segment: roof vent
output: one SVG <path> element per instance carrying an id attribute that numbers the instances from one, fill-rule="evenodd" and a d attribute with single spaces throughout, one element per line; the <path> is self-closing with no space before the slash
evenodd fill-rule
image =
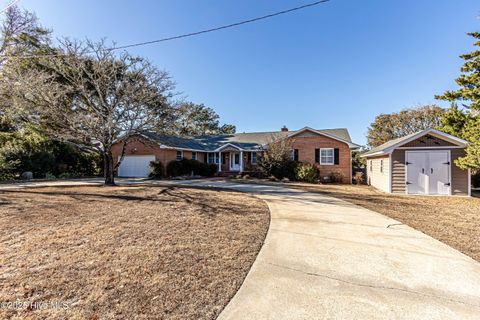
<path id="1" fill-rule="evenodd" d="M 289 131 L 287 127 L 284 125 L 281 129 L 282 132 L 286 132 Z"/>

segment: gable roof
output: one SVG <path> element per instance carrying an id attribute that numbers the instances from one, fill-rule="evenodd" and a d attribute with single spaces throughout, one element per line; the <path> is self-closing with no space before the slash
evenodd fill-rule
<path id="1" fill-rule="evenodd" d="M 262 147 L 275 140 L 295 135 L 306 130 L 309 130 L 317 134 L 324 135 L 331 138 L 348 144 L 351 149 L 360 147 L 352 142 L 348 130 L 344 128 L 330 129 L 323 129 L 319 130 L 306 127 L 302 129 L 294 131 L 282 131 L 262 132 L 242 133 L 222 135 L 209 135 L 194 137 L 180 137 L 168 135 L 161 135 L 151 132 L 144 132 L 142 135 L 153 141 L 157 142 L 161 147 L 183 149 L 197 151 L 209 151 L 214 152 L 228 144 L 244 151 L 253 151 L 262 149 Z"/>
<path id="2" fill-rule="evenodd" d="M 458 146 L 465 147 L 468 142 L 464 140 L 454 136 L 435 129 L 430 128 L 425 130 L 421 131 L 402 137 L 391 140 L 364 153 L 360 156 L 364 157 L 380 155 L 389 154 L 394 150 L 399 147 L 409 142 L 419 138 L 428 134 L 438 137 L 442 139 L 453 143 Z"/>

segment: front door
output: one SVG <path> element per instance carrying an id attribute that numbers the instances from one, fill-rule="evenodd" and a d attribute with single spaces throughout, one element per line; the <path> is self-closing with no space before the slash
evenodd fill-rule
<path id="1" fill-rule="evenodd" d="M 446 195 L 450 194 L 450 172 L 449 151 L 443 151 L 407 152 L 406 153 L 407 177 L 407 194 L 423 194 Z"/>
<path id="2" fill-rule="evenodd" d="M 230 170 L 233 171 L 240 171 L 240 154 L 237 152 L 231 152 L 230 155 Z"/>

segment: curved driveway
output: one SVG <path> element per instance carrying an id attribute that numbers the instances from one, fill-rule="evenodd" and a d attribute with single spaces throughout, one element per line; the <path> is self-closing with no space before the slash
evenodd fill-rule
<path id="1" fill-rule="evenodd" d="M 288 189 L 280 186 L 259 185 L 218 181 L 191 181 L 186 183 L 193 185 L 229 188 L 253 193 L 267 202 L 271 211 L 271 225 L 263 247 L 239 291 L 220 315 L 220 320 L 231 319 L 480 319 L 480 264 L 450 247 L 424 234 L 385 216 L 328 196 Z"/>
<path id="2" fill-rule="evenodd" d="M 271 209 L 271 223 L 264 245 L 239 291 L 219 316 L 220 320 L 233 319 L 457 319 L 480 319 L 480 264 L 448 246 L 422 233 L 377 213 L 328 196 L 294 190 L 281 186 L 260 185 L 210 180 L 190 181 L 151 181 L 147 183 L 163 185 L 189 184 L 195 186 L 229 188 L 252 193 L 266 201 Z M 146 182 L 142 181 L 119 179 L 119 183 L 132 184 Z M 91 184 L 102 182 L 90 180 L 79 183 Z M 46 183 L 53 186 L 58 183 Z"/>

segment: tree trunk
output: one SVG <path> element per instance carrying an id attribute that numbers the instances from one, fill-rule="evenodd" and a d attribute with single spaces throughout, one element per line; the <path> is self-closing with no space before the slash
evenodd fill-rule
<path id="1" fill-rule="evenodd" d="M 111 152 L 111 150 L 106 150 L 104 154 L 104 169 L 105 185 L 115 185 L 115 174 L 113 156 Z"/>

